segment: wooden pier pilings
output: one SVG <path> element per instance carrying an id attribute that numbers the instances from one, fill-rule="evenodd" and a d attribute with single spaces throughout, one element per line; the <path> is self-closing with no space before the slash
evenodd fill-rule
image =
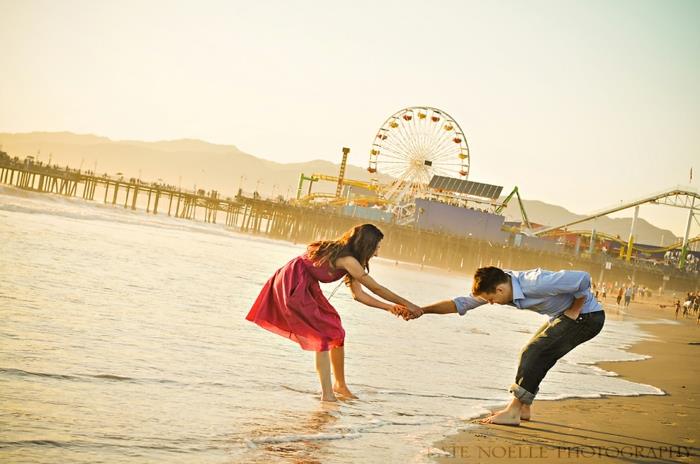
<path id="1" fill-rule="evenodd" d="M 226 227 L 246 233 L 263 235 L 296 243 L 308 243 L 315 240 L 338 237 L 349 228 L 367 220 L 341 215 L 333 208 L 296 206 L 288 203 L 241 196 L 222 198 L 217 191 L 185 191 L 167 184 L 145 183 L 137 179 L 116 179 L 106 175 L 98 176 L 93 173 L 49 166 L 0 156 L 0 183 L 23 189 L 72 197 L 82 196 L 85 200 L 94 201 L 97 196 L 103 203 L 134 210 L 142 207 L 149 214 L 166 214 L 173 217 L 215 223 L 222 215 Z M 698 286 L 698 277 L 670 267 L 656 268 L 629 263 L 606 256 L 580 257 L 570 253 L 552 253 L 471 238 L 417 229 L 413 227 L 386 223 L 377 223 L 385 235 L 381 255 L 386 258 L 441 268 L 456 273 L 470 273 L 478 267 L 489 265 L 520 269 L 539 267 L 554 269 L 578 269 L 588 271 L 596 281 L 605 273 L 605 281 L 627 282 L 631 277 L 638 283 L 654 288 L 661 287 L 663 276 L 671 276 L 666 287 L 685 291 Z M 605 262 L 613 260 L 614 264 L 612 270 L 604 270 Z"/>
<path id="2" fill-rule="evenodd" d="M 121 206 L 135 210 L 141 205 L 147 213 L 157 214 L 163 210 L 163 201 L 167 202 L 167 215 L 185 219 L 196 219 L 199 211 L 205 222 L 216 223 L 219 211 L 226 214 L 226 225 L 234 227 L 243 203 L 234 198 L 220 199 L 218 192 L 188 191 L 164 184 L 152 183 L 145 183 L 137 179 L 125 180 L 121 178 L 116 179 L 105 175 L 99 176 L 91 172 L 83 172 L 66 168 L 49 167 L 38 163 L 0 159 L 0 183 L 26 190 L 31 190 L 43 193 L 51 193 L 71 197 L 77 197 L 79 193 L 83 199 L 94 201 L 98 190 L 101 190 L 100 197 L 103 203 Z"/>

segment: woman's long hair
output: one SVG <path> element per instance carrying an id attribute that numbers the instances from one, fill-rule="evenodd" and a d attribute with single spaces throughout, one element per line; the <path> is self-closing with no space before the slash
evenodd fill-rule
<path id="1" fill-rule="evenodd" d="M 384 236 L 380 229 L 372 224 L 363 224 L 354 227 L 347 231 L 339 238 L 335 240 L 316 241 L 310 244 L 307 248 L 307 256 L 318 266 L 328 261 L 333 268 L 337 258 L 348 256 L 354 256 L 362 266 L 369 272 L 369 261 L 375 253 L 380 241 L 382 240 Z"/>

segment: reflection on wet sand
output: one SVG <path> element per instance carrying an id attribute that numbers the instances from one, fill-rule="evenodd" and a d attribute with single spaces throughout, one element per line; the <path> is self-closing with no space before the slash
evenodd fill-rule
<path id="1" fill-rule="evenodd" d="M 252 431 L 249 447 L 257 449 L 259 455 L 255 462 L 281 462 L 314 464 L 323 462 L 327 442 L 343 435 L 342 431 L 329 430 L 329 426 L 337 422 L 342 404 L 335 404 L 321 403 L 316 410 L 309 413 L 307 417 L 301 418 L 297 422 L 261 427 Z"/>

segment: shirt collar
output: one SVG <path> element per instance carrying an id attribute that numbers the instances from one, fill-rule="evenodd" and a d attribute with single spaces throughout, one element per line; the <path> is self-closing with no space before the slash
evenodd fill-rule
<path id="1" fill-rule="evenodd" d="M 513 301 L 525 299 L 525 297 L 520 284 L 518 280 L 517 272 L 508 270 L 504 272 L 509 275 L 511 278 L 512 291 L 512 295 Z"/>

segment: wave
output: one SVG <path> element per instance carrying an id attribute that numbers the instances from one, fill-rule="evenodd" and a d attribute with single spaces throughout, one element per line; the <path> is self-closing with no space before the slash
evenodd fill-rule
<path id="1" fill-rule="evenodd" d="M 7 375 L 31 377 L 38 377 L 58 380 L 77 381 L 81 382 L 90 381 L 94 379 L 105 381 L 120 382 L 137 383 L 141 384 L 146 383 L 167 384 L 190 387 L 195 386 L 211 386 L 225 388 L 230 388 L 235 386 L 223 383 L 209 381 L 191 382 L 157 378 L 140 378 L 111 374 L 64 374 L 32 371 L 15 368 L 4 368 L 0 367 L 0 375 Z"/>
<path id="2" fill-rule="evenodd" d="M 97 375 L 92 375 L 91 377 L 95 378 L 113 380 L 132 381 L 137 379 L 110 374 L 99 374 Z"/>
<path id="3" fill-rule="evenodd" d="M 643 325 L 678 325 L 682 324 L 679 321 L 667 319 L 654 319 L 656 320 L 640 321 L 635 321 L 636 324 Z"/>
<path id="4" fill-rule="evenodd" d="M 0 374 L 16 375 L 23 376 L 32 376 L 50 378 L 64 380 L 80 380 L 80 377 L 72 375 L 62 374 L 58 374 L 39 372 L 26 371 L 21 369 L 9 368 L 0 368 Z"/>
<path id="5" fill-rule="evenodd" d="M 111 374 L 62 374 L 31 371 L 14 368 L 0 368 L 0 375 L 4 374 L 9 375 L 40 377 L 60 380 L 83 381 L 90 378 L 115 381 L 142 382 L 146 379 L 139 379 Z M 173 381 L 159 379 L 154 381 L 161 383 L 168 383 Z"/>
<path id="6" fill-rule="evenodd" d="M 255 448 L 259 445 L 290 443 L 304 441 L 323 441 L 347 439 L 354 439 L 359 438 L 362 434 L 355 432 L 350 433 L 327 433 L 307 434 L 287 435 L 264 437 L 245 440 L 246 445 L 250 448 Z"/>
<path id="7" fill-rule="evenodd" d="M 113 448 L 119 450 L 129 450 L 136 449 L 164 451 L 183 454 L 187 453 L 217 449 L 211 446 L 205 446 L 193 444 L 187 446 L 188 441 L 184 440 L 174 440 L 157 438 L 156 440 L 162 443 L 146 444 L 140 444 L 131 442 L 127 443 L 114 443 L 110 441 L 100 440 L 64 440 L 60 441 L 45 439 L 36 439 L 16 440 L 8 441 L 0 440 L 0 449 L 4 448 L 17 447 L 22 448 L 30 446 L 34 446 L 64 448 L 90 448 L 102 450 L 105 448 Z M 127 441 L 123 438 L 115 438 L 120 441 Z"/>
<path id="8" fill-rule="evenodd" d="M 373 419 L 367 423 L 353 426 L 341 426 L 330 428 L 334 431 L 320 433 L 308 434 L 294 434 L 278 435 L 250 438 L 246 438 L 244 441 L 249 448 L 255 448 L 259 445 L 264 445 L 296 442 L 303 441 L 326 441 L 331 440 L 354 439 L 361 437 L 362 434 L 381 427 L 390 426 L 418 426 L 437 423 L 444 423 L 442 419 L 429 421 L 421 420 L 412 422 L 402 421 Z"/>

